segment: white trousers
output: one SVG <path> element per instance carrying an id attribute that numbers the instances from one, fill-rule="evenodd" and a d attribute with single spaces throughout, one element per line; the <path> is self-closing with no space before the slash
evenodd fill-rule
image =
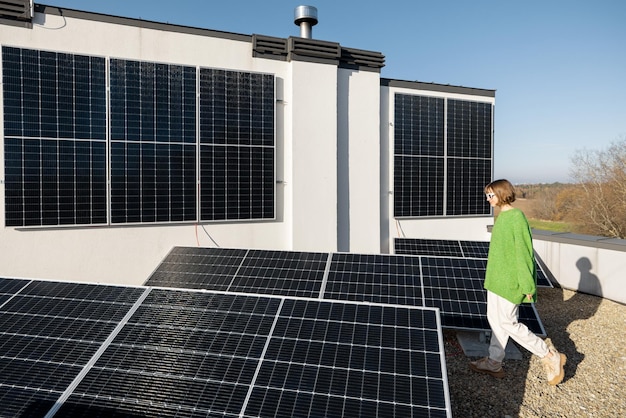
<path id="1" fill-rule="evenodd" d="M 488 321 L 492 330 L 492 335 L 489 350 L 489 357 L 493 360 L 501 362 L 505 356 L 505 348 L 510 338 L 532 353 L 540 357 L 546 356 L 549 351 L 547 344 L 539 337 L 530 331 L 525 324 L 518 322 L 518 312 L 519 306 L 487 290 L 487 315 Z"/>

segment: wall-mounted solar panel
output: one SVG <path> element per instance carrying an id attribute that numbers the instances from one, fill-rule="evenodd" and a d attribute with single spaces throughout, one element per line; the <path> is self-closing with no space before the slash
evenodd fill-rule
<path id="1" fill-rule="evenodd" d="M 107 223 L 106 165 L 106 67 L 104 58 L 24 49 L 2 46 L 4 120 L 5 202 L 6 226 L 50 226 Z"/>
<path id="2" fill-rule="evenodd" d="M 490 159 L 468 158 L 447 158 L 447 165 L 446 188 L 446 215 L 450 216 L 465 215 L 491 215 L 491 208 L 484 198 L 484 186 L 492 181 L 491 169 L 492 163 Z"/>
<path id="3" fill-rule="evenodd" d="M 491 181 L 492 165 L 492 104 L 480 102 L 395 93 L 394 98 L 394 189 L 394 217 L 450 216 L 489 215 L 492 210 L 483 197 L 483 187 Z"/>
<path id="4" fill-rule="evenodd" d="M 275 171 L 274 106 L 274 76 L 269 74 L 251 73 L 205 68 L 200 68 L 200 169 L 201 185 L 200 192 L 201 208 L 200 219 L 207 220 L 272 219 L 275 215 Z"/>
<path id="5" fill-rule="evenodd" d="M 193 221 L 197 219 L 196 195 L 197 191 L 196 156 L 196 68 L 174 65 L 113 59 L 110 63 L 111 103 L 111 223 L 127 223 Z"/>

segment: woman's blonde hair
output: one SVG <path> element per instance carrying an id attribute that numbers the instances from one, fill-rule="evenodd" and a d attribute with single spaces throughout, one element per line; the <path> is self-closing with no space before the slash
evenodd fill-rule
<path id="1" fill-rule="evenodd" d="M 484 191 L 486 193 L 491 192 L 495 194 L 498 198 L 498 206 L 502 206 L 508 204 L 510 204 L 514 202 L 516 198 L 515 189 L 513 185 L 509 181 L 505 179 L 500 179 L 492 182 L 485 186 Z"/>

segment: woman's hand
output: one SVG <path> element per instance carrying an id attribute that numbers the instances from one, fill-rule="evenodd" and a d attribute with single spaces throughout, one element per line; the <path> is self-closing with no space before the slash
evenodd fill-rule
<path id="1" fill-rule="evenodd" d="M 533 294 L 526 294 L 526 297 L 528 301 L 532 301 L 533 299 Z"/>

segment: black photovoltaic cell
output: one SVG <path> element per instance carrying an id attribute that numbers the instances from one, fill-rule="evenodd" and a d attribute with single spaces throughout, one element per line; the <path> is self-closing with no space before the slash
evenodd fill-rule
<path id="1" fill-rule="evenodd" d="M 240 269 L 234 277 L 228 290 L 232 291 L 304 297 L 318 297 L 320 292 L 328 257 L 327 253 L 260 250 L 250 250 L 244 259 Z"/>
<path id="2" fill-rule="evenodd" d="M 490 159 L 462 158 L 447 158 L 447 201 L 446 215 L 450 216 L 457 215 L 487 215 L 491 214 L 491 207 L 484 197 L 484 186 L 492 181 L 491 168 L 492 164 Z"/>
<path id="3" fill-rule="evenodd" d="M 444 177 L 444 159 L 440 157 L 434 157 L 394 156 L 394 217 L 424 216 L 442 216 L 444 211 L 444 193 L 443 189 Z"/>
<path id="4" fill-rule="evenodd" d="M 146 282 L 146 286 L 157 286 L 195 289 L 218 290 L 228 290 L 228 289 L 248 250 L 242 249 L 200 248 L 174 247 Z"/>
<path id="5" fill-rule="evenodd" d="M 489 242 L 477 241 L 439 240 L 411 238 L 394 238 L 394 254 L 429 256 L 455 257 L 487 259 L 489 248 Z M 537 286 L 544 287 L 554 287 L 548 278 L 540 263 L 536 261 L 537 273 Z"/>
<path id="6" fill-rule="evenodd" d="M 486 292 L 483 287 L 486 264 L 486 259 L 462 259 L 430 257 L 420 257 L 422 262 L 422 278 L 424 293 L 425 305 L 439 308 L 441 312 L 442 324 L 446 327 L 460 329 L 490 329 L 486 316 Z M 545 336 L 545 332 L 533 305 L 521 304 L 519 311 L 519 320 L 527 325 L 532 332 Z"/>
<path id="7" fill-rule="evenodd" d="M 3 70 L 5 191 L 6 226 L 31 226 L 93 224 L 106 223 L 106 75 L 104 58 L 24 49 L 2 46 Z"/>
<path id="8" fill-rule="evenodd" d="M 145 284 L 149 286 L 157 286 L 214 290 L 227 290 L 233 292 L 253 293 L 305 297 L 318 297 L 320 292 L 329 255 L 324 253 L 285 251 L 208 248 L 190 248 L 176 247 L 165 259 Z"/>
<path id="9" fill-rule="evenodd" d="M 423 306 L 421 290 L 421 279 L 419 258 L 387 255 L 366 255 L 342 253 L 334 253 L 332 259 L 324 294 L 324 298 L 346 300 L 375 302 L 404 305 Z"/>
<path id="10" fill-rule="evenodd" d="M 33 281 L 5 279 L 0 279 L 0 289 L 14 298 L 0 310 L 0 319 L 23 317 L 23 321 L 0 321 L 0 415 L 38 418 L 52 412 L 62 417 L 95 416 L 178 416 L 377 416 L 451 417 L 442 334 L 437 311 L 433 309 L 309 299 L 296 299 L 236 294 Z M 93 325 L 73 327 L 81 320 Z M 139 304 L 137 299 L 147 291 L 148 295 Z M 36 317 L 45 318 L 47 322 L 32 320 Z M 119 322 L 128 311 L 128 320 Z M 105 306 L 119 308 L 115 312 Z"/>

